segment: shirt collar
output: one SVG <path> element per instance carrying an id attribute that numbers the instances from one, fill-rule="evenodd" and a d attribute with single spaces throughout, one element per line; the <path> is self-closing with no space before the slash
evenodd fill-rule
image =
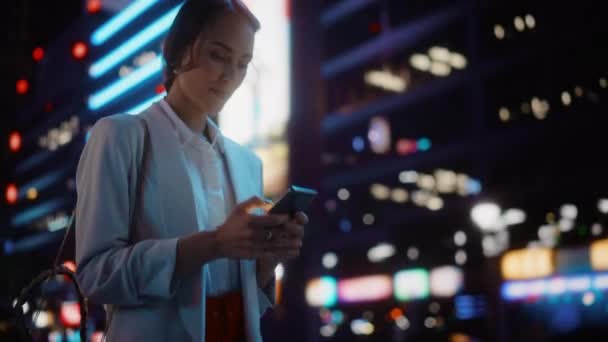
<path id="1" fill-rule="evenodd" d="M 164 112 L 170 120 L 180 140 L 184 143 L 203 141 L 210 144 L 214 148 L 216 148 L 219 152 L 224 153 L 224 148 L 223 137 L 219 127 L 215 124 L 211 118 L 207 117 L 207 125 L 210 138 L 210 142 L 209 143 L 202 133 L 197 133 L 187 126 L 164 99 L 160 99 L 159 104 Z"/>

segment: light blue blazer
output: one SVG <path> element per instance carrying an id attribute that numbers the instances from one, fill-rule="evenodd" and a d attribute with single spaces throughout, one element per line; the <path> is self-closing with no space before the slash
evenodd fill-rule
<path id="1" fill-rule="evenodd" d="M 180 143 L 158 103 L 139 115 L 148 125 L 150 135 L 147 162 L 142 183 L 142 205 L 129 242 L 129 218 L 133 212 L 136 181 L 143 151 L 144 131 L 138 117 L 122 114 L 102 118 L 94 126 L 90 137 L 82 153 L 77 169 L 76 246 L 77 277 L 85 295 L 93 302 L 108 305 L 112 312 L 107 341 L 204 341 L 205 320 L 203 272 L 172 282 L 175 263 L 177 238 L 199 231 L 195 214 L 194 199 Z M 255 195 L 263 196 L 262 167 L 260 159 L 248 149 L 225 137 L 225 153 L 237 204 Z M 240 272 L 245 311 L 247 341 L 261 342 L 260 317 L 274 302 L 272 287 L 263 292 L 256 284 L 256 260 L 240 260 Z"/>

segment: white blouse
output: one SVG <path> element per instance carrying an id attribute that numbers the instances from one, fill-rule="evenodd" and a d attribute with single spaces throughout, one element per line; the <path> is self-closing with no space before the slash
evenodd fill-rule
<path id="1" fill-rule="evenodd" d="M 198 227 L 199 231 L 208 231 L 217 229 L 219 225 L 223 224 L 236 204 L 233 186 L 230 179 L 224 154 L 223 138 L 221 132 L 211 119 L 206 120 L 211 141 L 207 140 L 203 133 L 197 133 L 190 129 L 179 117 L 165 100 L 160 100 L 160 105 L 164 112 L 169 118 L 173 125 L 173 129 L 183 145 L 183 151 L 187 165 L 188 174 L 194 196 Z M 208 272 L 204 273 L 207 295 L 215 296 L 240 289 L 239 266 L 238 260 L 234 260 L 226 258 L 221 258 L 208 263 Z"/>

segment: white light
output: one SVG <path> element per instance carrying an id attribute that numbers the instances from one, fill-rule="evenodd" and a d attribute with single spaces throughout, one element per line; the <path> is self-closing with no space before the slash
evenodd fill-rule
<path id="1" fill-rule="evenodd" d="M 606 214 L 608 214 L 608 199 L 600 199 L 598 202 L 598 209 L 601 213 Z"/>
<path id="2" fill-rule="evenodd" d="M 574 90 L 575 95 L 578 97 L 582 97 L 584 92 L 583 93 L 583 89 L 579 86 L 576 86 Z"/>
<path id="3" fill-rule="evenodd" d="M 412 201 L 418 206 L 426 206 L 431 197 L 432 196 L 430 192 L 425 190 L 422 190 L 418 191 L 414 191 L 412 194 Z"/>
<path id="4" fill-rule="evenodd" d="M 594 223 L 596 224 L 593 224 L 591 229 L 593 237 L 594 236 L 598 236 L 602 234 L 603 230 L 602 226 L 598 223 Z"/>
<path id="5" fill-rule="evenodd" d="M 406 330 L 410 327 L 410 323 L 408 319 L 404 316 L 399 316 L 395 321 L 396 326 L 402 330 Z"/>
<path id="6" fill-rule="evenodd" d="M 527 26 L 531 29 L 532 29 L 535 27 L 536 23 L 535 19 L 531 14 L 527 14 L 525 17 L 525 22 Z"/>
<path id="7" fill-rule="evenodd" d="M 517 31 L 522 32 L 524 29 L 525 31 L 525 24 L 524 19 L 519 16 L 516 16 L 514 19 L 514 25 Z"/>
<path id="8" fill-rule="evenodd" d="M 460 268 L 453 266 L 441 266 L 431 270 L 430 275 L 430 290 L 432 295 L 438 297 L 451 297 L 460 291 L 463 284 L 464 278 L 462 270 Z M 430 304 L 430 311 L 436 314 L 439 310 L 439 304 L 435 302 Z M 466 261 L 466 253 L 463 260 L 461 260 L 463 265 Z"/>
<path id="9" fill-rule="evenodd" d="M 394 255 L 396 250 L 393 244 L 385 243 L 381 243 L 369 249 L 367 254 L 369 261 L 375 263 L 380 262 Z"/>
<path id="10" fill-rule="evenodd" d="M 432 314 L 437 314 L 439 312 L 440 308 L 440 304 L 436 302 L 433 302 L 429 304 L 429 312 L 434 313 Z"/>
<path id="11" fill-rule="evenodd" d="M 285 271 L 284 267 L 282 263 L 279 263 L 275 268 L 275 276 L 277 280 L 282 280 L 284 276 Z"/>
<path id="12" fill-rule="evenodd" d="M 416 69 L 420 70 L 421 71 L 427 71 L 429 70 L 431 65 L 431 61 L 427 55 L 423 54 L 415 54 L 410 57 L 410 65 Z"/>
<path id="13" fill-rule="evenodd" d="M 373 334 L 374 330 L 374 328 L 373 324 L 363 319 L 356 319 L 351 322 L 351 329 L 354 334 L 359 335 L 369 335 Z"/>
<path id="14" fill-rule="evenodd" d="M 435 179 L 436 179 L 435 183 L 437 191 L 441 193 L 454 193 L 456 189 L 457 183 L 457 177 L 455 172 L 448 170 L 439 169 L 435 171 Z"/>
<path id="15" fill-rule="evenodd" d="M 556 226 L 550 225 L 544 225 L 539 228 L 538 232 L 538 236 L 543 245 L 548 247 L 552 247 L 556 245 L 559 235 L 559 231 Z"/>
<path id="16" fill-rule="evenodd" d="M 391 194 L 391 190 L 386 186 L 381 184 L 375 183 L 370 186 L 370 192 L 373 197 L 378 200 L 385 200 L 389 199 Z"/>
<path id="17" fill-rule="evenodd" d="M 430 71 L 433 75 L 443 77 L 448 76 L 451 72 L 451 66 L 443 62 L 433 61 L 431 64 Z"/>
<path id="18" fill-rule="evenodd" d="M 431 317 L 427 317 L 424 322 L 425 327 L 429 328 L 430 329 L 435 327 L 437 322 L 435 318 Z"/>
<path id="19" fill-rule="evenodd" d="M 519 224 L 524 223 L 526 219 L 526 215 L 524 211 L 520 209 L 516 209 L 512 208 L 507 210 L 503 213 L 502 218 L 505 224 L 510 225 L 515 225 Z"/>
<path id="20" fill-rule="evenodd" d="M 418 177 L 417 184 L 420 188 L 431 191 L 435 189 L 436 181 L 435 183 L 435 178 L 431 175 L 430 175 L 423 174 Z"/>
<path id="21" fill-rule="evenodd" d="M 561 99 L 562 103 L 566 106 L 568 106 L 570 105 L 572 101 L 570 93 L 566 91 L 563 91 L 561 95 Z"/>
<path id="22" fill-rule="evenodd" d="M 402 183 L 406 184 L 413 183 L 417 183 L 418 177 L 418 175 L 416 171 L 401 171 L 399 175 L 399 181 Z"/>
<path id="23" fill-rule="evenodd" d="M 483 252 L 486 257 L 492 257 L 498 255 L 501 251 L 501 249 L 497 238 L 491 235 L 488 235 L 483 237 L 482 242 L 482 246 Z"/>
<path id="24" fill-rule="evenodd" d="M 22 310 L 24 314 L 27 314 L 29 311 L 30 307 L 28 302 L 24 302 L 22 305 Z M 12 304 L 13 309 L 17 304 L 17 299 L 15 299 Z"/>
<path id="25" fill-rule="evenodd" d="M 410 260 L 414 260 L 418 259 L 419 255 L 419 251 L 418 248 L 414 247 L 409 247 L 407 251 L 407 255 Z"/>
<path id="26" fill-rule="evenodd" d="M 394 202 L 399 203 L 404 203 L 407 201 L 408 197 L 408 192 L 404 189 L 400 188 L 396 188 L 391 191 L 391 198 Z"/>
<path id="27" fill-rule="evenodd" d="M 454 243 L 458 246 L 462 246 L 466 244 L 467 240 L 467 238 L 466 233 L 465 233 L 462 231 L 456 231 L 454 235 Z"/>
<path id="28" fill-rule="evenodd" d="M 467 67 L 467 60 L 463 55 L 459 53 L 454 52 L 450 54 L 450 64 L 453 68 L 461 70 Z"/>
<path id="29" fill-rule="evenodd" d="M 407 86 L 406 80 L 399 76 L 393 74 L 387 71 L 379 71 L 370 71 L 365 74 L 365 82 L 370 85 L 389 91 L 398 92 L 402 92 L 406 90 Z"/>
<path id="30" fill-rule="evenodd" d="M 338 257 L 335 253 L 331 252 L 328 252 L 323 255 L 322 259 L 322 263 L 325 268 L 330 269 L 334 268 L 337 265 L 338 261 Z"/>
<path id="31" fill-rule="evenodd" d="M 576 220 L 576 219 L 578 215 L 578 210 L 576 206 L 572 204 L 565 204 L 561 206 L 560 211 L 560 215 L 564 218 L 572 220 Z"/>
<path id="32" fill-rule="evenodd" d="M 429 48 L 428 55 L 435 61 L 443 62 L 444 63 L 448 63 L 450 60 L 451 55 L 449 50 L 447 48 L 436 46 Z"/>
<path id="33" fill-rule="evenodd" d="M 391 146 L 391 129 L 389 121 L 383 117 L 373 117 L 370 121 L 368 132 L 368 139 L 370 143 L 370 147 L 373 152 L 378 154 L 382 154 L 388 152 Z"/>
<path id="34" fill-rule="evenodd" d="M 600 78 L 599 80 L 599 84 L 601 88 L 607 88 L 608 86 L 608 80 L 605 78 Z"/>
<path id="35" fill-rule="evenodd" d="M 35 317 L 36 318 L 34 322 L 33 322 L 36 327 L 42 329 L 48 327 L 51 323 L 52 318 L 50 314 L 46 311 L 37 311 L 33 313 L 33 317 Z"/>
<path id="36" fill-rule="evenodd" d="M 439 197 L 438 196 L 434 196 L 430 198 L 427 203 L 427 208 L 433 211 L 435 211 L 439 210 L 443 208 L 444 204 L 443 200 Z"/>
<path id="37" fill-rule="evenodd" d="M 585 306 L 590 306 L 594 304 L 595 302 L 595 296 L 593 292 L 586 292 L 583 296 L 582 301 Z"/>
<path id="38" fill-rule="evenodd" d="M 463 250 L 458 250 L 455 255 L 455 260 L 456 264 L 460 265 L 464 265 L 467 261 L 467 255 L 465 251 Z"/>
<path id="39" fill-rule="evenodd" d="M 320 334 L 325 337 L 330 337 L 334 335 L 337 329 L 337 326 L 333 324 L 326 324 L 328 325 L 323 325 L 320 329 Z"/>
<path id="40" fill-rule="evenodd" d="M 501 121 L 505 122 L 509 120 L 510 118 L 510 111 L 505 107 L 501 107 L 498 113 L 501 120 Z"/>
<path id="41" fill-rule="evenodd" d="M 574 227 L 574 221 L 571 220 L 566 218 L 561 218 L 558 223 L 559 227 L 562 232 L 567 232 L 571 231 Z"/>
<path id="42" fill-rule="evenodd" d="M 494 27 L 494 34 L 496 38 L 500 40 L 504 38 L 505 36 L 505 31 L 502 25 L 496 24 Z"/>
<path id="43" fill-rule="evenodd" d="M 535 117 L 540 120 L 545 119 L 550 108 L 549 104 L 546 100 L 542 100 L 536 97 L 534 97 L 531 102 L 531 108 Z"/>
<path id="44" fill-rule="evenodd" d="M 499 222 L 501 211 L 500 207 L 496 204 L 492 203 L 482 203 L 475 205 L 471 211 L 471 218 L 482 230 L 491 231 L 497 230 Z"/>
<path id="45" fill-rule="evenodd" d="M 348 200 L 350 196 L 350 192 L 347 189 L 343 188 L 338 191 L 337 195 L 339 199 L 344 201 Z"/>
<path id="46" fill-rule="evenodd" d="M 363 216 L 363 223 L 367 225 L 372 225 L 374 223 L 375 219 L 373 215 L 369 213 L 368 213 Z"/>

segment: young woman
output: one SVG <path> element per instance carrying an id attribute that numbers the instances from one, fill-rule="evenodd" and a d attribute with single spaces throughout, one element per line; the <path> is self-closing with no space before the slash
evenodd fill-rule
<path id="1" fill-rule="evenodd" d="M 182 6 L 164 43 L 165 73 L 168 96 L 137 116 L 121 114 L 100 119 L 96 124 L 82 154 L 77 171 L 76 250 L 79 282 L 86 296 L 94 302 L 106 304 L 108 312 L 107 340 L 114 341 L 215 341 L 221 336 L 221 341 L 261 341 L 260 317 L 273 303 L 274 269 L 279 262 L 298 255 L 302 244 L 303 228 L 309 219 L 301 212 L 292 218 L 265 213 L 270 204 L 263 200 L 262 163 L 252 152 L 223 136 L 212 120 L 243 80 L 252 57 L 255 33 L 259 28 L 259 22 L 239 0 L 189 0 Z"/>

